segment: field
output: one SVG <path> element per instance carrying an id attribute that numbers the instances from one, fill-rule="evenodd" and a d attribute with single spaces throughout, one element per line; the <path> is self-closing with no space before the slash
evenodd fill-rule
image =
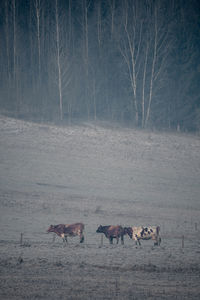
<path id="1" fill-rule="evenodd" d="M 200 299 L 200 140 L 199 136 L 177 133 L 165 133 L 142 131 L 102 124 L 85 123 L 72 126 L 57 126 L 31 123 L 0 116 L 0 278 L 0 300 L 23 299 L 145 299 Z M 100 225 L 160 225 L 162 242 L 160 247 L 154 247 L 152 241 L 142 241 L 142 247 L 136 247 L 133 241 L 125 236 L 125 244 L 110 245 L 105 236 L 101 244 L 101 234 L 96 234 L 96 229 Z M 69 243 L 64 247 L 61 239 L 57 236 L 53 243 L 53 235 L 46 232 L 50 224 L 68 223 L 83 222 L 85 226 L 85 244 L 80 244 L 78 238 L 68 239 Z"/>

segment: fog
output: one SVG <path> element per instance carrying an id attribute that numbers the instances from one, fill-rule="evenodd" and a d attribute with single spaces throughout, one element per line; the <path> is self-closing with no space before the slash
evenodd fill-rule
<path id="1" fill-rule="evenodd" d="M 199 28 L 200 6 L 199 1 L 173 0 L 48 0 L 1 0 L 0 5 L 0 209 L 0 299 L 82 299 L 200 299 L 199 279 L 200 275 L 199 243 L 200 221 L 199 185 L 200 171 L 200 140 L 198 135 L 200 128 L 200 33 Z M 161 246 L 153 246 L 152 240 L 142 241 L 141 247 L 135 246 L 134 241 L 125 235 L 123 245 L 114 243 L 110 245 L 108 239 L 97 234 L 96 229 L 101 225 L 141 226 L 160 226 Z M 46 232 L 50 224 L 70 224 L 83 221 L 85 228 L 85 242 L 80 244 L 77 238 L 68 238 L 69 243 L 64 248 L 61 237 L 54 238 Z"/>
<path id="2" fill-rule="evenodd" d="M 0 78 L 0 109 L 3 114 L 28 120 L 61 122 L 70 124 L 78 120 L 107 120 L 122 124 L 144 128 L 151 128 L 190 131 L 198 131 L 200 126 L 199 86 L 200 76 L 199 54 L 200 49 L 199 40 L 199 1 L 173 1 L 131 1 L 127 0 L 91 1 L 85 0 L 51 1 L 35 0 L 27 1 L 3 0 L 0 5 L 0 63 L 1 67 Z"/>

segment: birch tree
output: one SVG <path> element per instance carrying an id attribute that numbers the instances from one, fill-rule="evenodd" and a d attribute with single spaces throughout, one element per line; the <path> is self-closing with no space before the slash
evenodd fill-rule
<path id="1" fill-rule="evenodd" d="M 111 39 L 113 38 L 114 30 L 115 13 L 116 7 L 116 0 L 108 0 L 109 8 L 110 8 L 111 22 L 110 21 L 111 27 Z"/>
<path id="2" fill-rule="evenodd" d="M 41 80 L 41 29 L 40 31 L 41 25 L 41 0 L 35 0 L 33 1 L 35 13 L 36 19 L 36 27 L 37 41 L 38 63 L 38 67 L 39 83 Z"/>
<path id="3" fill-rule="evenodd" d="M 72 81 L 73 74 L 72 69 L 73 62 L 73 58 L 70 54 L 69 35 L 69 25 L 68 20 L 66 17 L 67 13 L 63 10 L 62 3 L 56 0 L 54 8 L 55 8 L 55 20 L 49 29 L 52 31 L 51 36 L 51 48 L 48 67 L 49 67 L 49 83 L 50 95 L 52 98 L 52 107 L 54 107 L 53 100 L 54 102 L 54 98 L 58 98 L 59 116 L 59 118 L 62 122 L 65 111 L 70 118 L 71 109 L 71 105 L 70 98 L 68 93 L 70 85 Z M 56 87 L 56 93 L 54 92 Z"/>
<path id="4" fill-rule="evenodd" d="M 56 40 L 57 56 L 57 60 L 58 78 L 58 82 L 59 96 L 59 100 L 60 116 L 60 120 L 64 119 L 63 118 L 63 103 L 62 88 L 61 71 L 61 67 L 60 56 L 61 58 L 60 49 L 60 31 L 58 15 L 58 0 L 56 0 L 55 6 L 56 22 Z"/>
<path id="5" fill-rule="evenodd" d="M 147 101 L 146 106 L 146 110 L 144 118 L 144 123 L 143 127 L 147 127 L 150 117 L 152 101 L 156 93 L 156 89 L 158 89 L 164 83 L 162 83 L 165 79 L 166 71 L 169 60 L 169 55 L 172 49 L 174 42 L 174 40 L 170 33 L 170 27 L 171 25 L 167 18 L 164 18 L 162 7 L 159 2 L 158 2 L 151 6 L 152 15 L 148 15 L 151 19 L 152 26 L 149 26 L 149 43 L 151 48 L 151 52 L 148 58 L 148 66 L 150 75 L 149 82 L 147 87 L 146 96 Z M 169 12 L 173 13 L 172 12 L 169 4 Z"/>
<path id="6" fill-rule="evenodd" d="M 122 38 L 120 46 L 120 51 L 125 63 L 127 67 L 128 74 L 131 87 L 133 95 L 133 100 L 132 104 L 134 105 L 135 115 L 135 123 L 138 127 L 139 120 L 138 105 L 137 88 L 138 78 L 137 80 L 138 73 L 140 66 L 139 61 L 140 55 L 139 57 L 141 47 L 142 27 L 142 22 L 139 17 L 139 10 L 137 5 L 137 1 L 130 5 L 128 1 L 124 1 L 123 13 L 122 34 Z"/>
<path id="7" fill-rule="evenodd" d="M 88 0 L 82 0 L 82 16 L 81 20 L 82 32 L 82 50 L 83 64 L 85 75 L 84 82 L 85 80 L 85 100 L 84 98 L 85 101 L 88 118 L 89 119 L 90 118 L 91 110 L 91 87 L 92 85 L 89 74 L 89 63 L 90 65 L 89 58 L 89 35 L 88 16 L 88 11 L 90 7 L 91 3 L 91 0 L 87 1 Z"/>
<path id="8" fill-rule="evenodd" d="M 6 52 L 7 70 L 7 76 L 9 89 L 11 86 L 11 81 L 12 77 L 11 70 L 11 54 L 10 56 L 11 43 L 10 39 L 11 35 L 11 31 L 10 16 L 10 5 L 9 1 L 5 1 L 5 39 L 6 43 L 5 44 L 6 48 Z"/>
<path id="9" fill-rule="evenodd" d="M 101 42 L 102 38 L 102 18 L 101 13 L 102 15 L 101 8 L 101 2 L 98 2 L 97 5 L 97 33 L 99 48 L 101 47 L 102 41 Z"/>
<path id="10" fill-rule="evenodd" d="M 16 2 L 17 1 L 13 0 L 13 76 L 15 82 L 16 79 Z"/>
<path id="11" fill-rule="evenodd" d="M 158 2 L 150 2 L 142 3 L 136 0 L 137 1 L 125 1 L 122 26 L 122 36 L 120 46 L 120 52 L 127 67 L 130 84 L 133 96 L 133 100 L 135 116 L 135 124 L 147 128 L 150 118 L 152 103 L 154 97 L 157 89 L 159 88 L 160 80 L 164 79 L 167 63 L 168 53 L 169 55 L 172 42 L 169 32 L 169 26 L 164 18 L 162 8 Z"/>

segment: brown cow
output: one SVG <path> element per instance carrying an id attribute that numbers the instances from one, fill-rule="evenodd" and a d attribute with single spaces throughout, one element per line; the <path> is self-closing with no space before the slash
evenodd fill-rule
<path id="1" fill-rule="evenodd" d="M 160 245 L 161 241 L 160 234 L 160 227 L 158 226 L 146 226 L 148 227 L 138 226 L 139 227 L 133 226 L 135 227 L 125 227 L 124 229 L 124 233 L 129 235 L 130 238 L 134 240 L 135 240 L 137 246 L 137 242 L 140 246 L 141 245 L 140 240 L 147 240 L 151 239 L 154 241 L 154 245 Z"/>
<path id="2" fill-rule="evenodd" d="M 84 234 L 83 236 L 84 224 L 82 223 L 77 223 L 73 224 L 66 224 L 50 225 L 50 226 L 47 231 L 49 234 L 49 232 L 53 232 L 55 233 L 63 239 L 63 242 L 67 242 L 67 237 L 70 236 L 70 237 L 79 236 L 80 238 L 80 243 L 83 243 L 84 241 Z"/>
<path id="3" fill-rule="evenodd" d="M 106 226 L 104 226 L 100 225 L 96 231 L 98 233 L 104 233 L 107 238 L 109 239 L 111 245 L 112 243 L 113 245 L 113 238 L 116 238 L 118 245 L 119 239 L 120 237 L 121 239 L 121 244 L 124 244 L 124 231 L 123 227 L 119 225 L 115 226 L 110 225 Z"/>

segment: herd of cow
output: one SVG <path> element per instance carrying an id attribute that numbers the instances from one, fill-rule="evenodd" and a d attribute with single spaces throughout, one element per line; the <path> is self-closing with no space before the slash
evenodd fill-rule
<path id="1" fill-rule="evenodd" d="M 136 226 L 132 227 L 123 227 L 119 225 L 115 226 L 111 225 L 105 226 L 100 225 L 96 231 L 98 233 L 103 233 L 109 240 L 110 244 L 113 244 L 113 239 L 115 238 L 118 244 L 120 238 L 121 240 L 121 244 L 124 244 L 124 236 L 127 235 L 136 242 L 136 246 L 137 244 L 141 245 L 140 240 L 147 240 L 151 239 L 154 241 L 154 245 L 160 245 L 161 241 L 160 232 L 160 226 L 151 226 L 145 227 L 141 226 L 137 227 Z M 74 224 L 64 224 L 52 225 L 48 228 L 47 232 L 53 232 L 63 239 L 63 242 L 67 243 L 67 237 L 80 236 L 80 243 L 84 242 L 84 223 L 76 223 Z"/>

